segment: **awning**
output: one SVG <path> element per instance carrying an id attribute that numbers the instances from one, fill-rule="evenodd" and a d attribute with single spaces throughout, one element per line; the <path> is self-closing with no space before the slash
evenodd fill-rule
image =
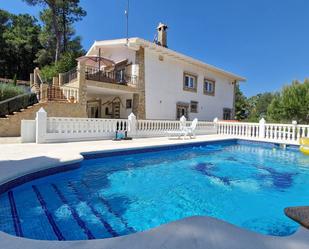
<path id="1" fill-rule="evenodd" d="M 186 102 L 178 102 L 175 104 L 182 106 L 189 106 L 190 104 Z"/>
<path id="2" fill-rule="evenodd" d="M 91 66 L 98 66 L 100 64 L 102 66 L 114 66 L 116 63 L 113 61 L 109 59 L 103 57 L 88 55 L 90 56 L 82 56 L 78 58 L 77 57 L 77 61 L 85 61 L 86 65 Z"/>

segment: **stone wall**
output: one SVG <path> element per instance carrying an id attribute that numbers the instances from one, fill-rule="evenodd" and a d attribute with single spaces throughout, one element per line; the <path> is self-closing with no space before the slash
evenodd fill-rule
<path id="1" fill-rule="evenodd" d="M 78 86 L 79 90 L 79 103 L 85 106 L 87 105 L 87 88 L 86 81 L 85 62 L 80 61 L 78 64 L 77 77 Z"/>
<path id="2" fill-rule="evenodd" d="M 39 103 L 32 106 L 28 108 L 21 112 L 18 112 L 13 115 L 9 115 L 8 118 L 0 118 L 0 137 L 13 137 L 20 136 L 21 120 L 35 120 L 36 112 L 42 107 L 47 111 L 48 116 L 55 117 L 87 117 L 87 114 L 85 106 L 77 103 L 49 102 L 44 103 Z"/>
<path id="3" fill-rule="evenodd" d="M 136 62 L 139 66 L 139 74 L 138 85 L 139 93 L 133 95 L 133 112 L 137 117 L 139 119 L 144 119 L 146 118 L 145 97 L 145 52 L 143 47 L 141 47 L 136 53 Z"/>

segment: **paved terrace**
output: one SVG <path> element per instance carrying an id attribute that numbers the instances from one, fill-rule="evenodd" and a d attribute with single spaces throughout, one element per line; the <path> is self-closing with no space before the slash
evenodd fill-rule
<path id="1" fill-rule="evenodd" d="M 67 248 L 78 249 L 122 249 L 145 248 L 149 249 L 156 248 L 191 249 L 195 248 L 238 249 L 309 249 L 309 231 L 301 227 L 295 234 L 285 237 L 266 236 L 246 230 L 237 227 L 220 220 L 208 217 L 196 216 L 170 223 L 151 230 L 121 237 L 97 240 L 57 242 L 58 241 L 44 241 L 25 239 L 16 237 L 0 232 L 0 248 L 11 249 L 63 249 Z M 46 144 L 0 144 L 0 185 L 23 175 L 44 169 L 56 167 L 60 165 L 76 163 L 84 159 L 80 153 L 102 152 L 112 150 L 120 150 L 130 148 L 142 148 L 161 145 L 168 145 L 188 143 L 230 139 L 235 137 L 212 135 L 200 136 L 192 140 L 170 140 L 166 138 L 136 139 L 129 141 L 111 141 L 109 140 L 101 141 Z"/>

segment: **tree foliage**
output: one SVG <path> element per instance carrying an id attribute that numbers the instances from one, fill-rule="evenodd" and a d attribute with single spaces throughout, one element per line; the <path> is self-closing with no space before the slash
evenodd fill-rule
<path id="1" fill-rule="evenodd" d="M 35 18 L 27 14 L 14 15 L 0 9 L 0 44 L 1 48 L 0 53 L 0 76 L 11 78 L 15 75 L 20 79 L 25 79 L 29 77 L 29 73 L 36 66 L 35 62 L 36 54 L 41 47 L 38 37 L 40 32 L 40 27 Z"/>
<path id="2" fill-rule="evenodd" d="M 243 120 L 253 122 L 258 122 L 263 116 L 269 122 L 289 123 L 293 120 L 295 120 L 299 123 L 309 124 L 309 80 L 307 79 L 302 83 L 298 81 L 293 81 L 291 85 L 287 85 L 279 93 L 263 93 L 247 98 L 243 95 L 239 88 L 236 89 L 236 104 L 235 102 L 236 116 L 236 120 Z"/>
<path id="3" fill-rule="evenodd" d="M 284 87 L 280 93 L 274 99 L 271 103 L 268 108 L 268 119 L 272 121 L 279 122 L 291 122 L 291 120 L 295 120 L 299 123 L 309 123 L 309 81 L 308 79 L 301 83 L 298 81 L 293 81 L 291 85 Z"/>
<path id="4" fill-rule="evenodd" d="M 8 27 L 9 25 L 10 15 L 9 13 L 5 11 L 0 9 L 0 50 L 0 75 L 4 76 L 5 75 L 7 74 L 6 62 L 7 52 L 7 45 L 3 35 L 5 31 Z"/>
<path id="5" fill-rule="evenodd" d="M 272 101 L 274 97 L 274 94 L 269 92 L 264 93 L 258 94 L 249 98 L 248 99 L 248 118 L 247 116 L 248 121 L 253 122 L 257 122 L 262 118 L 266 118 L 267 114 L 267 109 L 269 105 Z"/>
<path id="6" fill-rule="evenodd" d="M 73 26 L 75 22 L 80 20 L 87 14 L 79 5 L 80 0 L 22 0 L 31 5 L 40 5 L 44 8 L 40 13 L 41 26 L 34 17 L 27 14 L 15 15 L 0 9 L 0 77 L 9 78 L 13 78 L 15 74 L 18 79 L 29 80 L 29 74 L 37 66 L 44 68 L 50 80 L 52 72 L 58 72 L 68 68 L 62 65 L 76 65 L 75 58 L 85 53 L 81 45 L 81 37 L 75 35 L 75 31 Z M 73 61 L 72 56 L 76 56 Z"/>
<path id="7" fill-rule="evenodd" d="M 235 92 L 235 119 L 239 120 L 243 120 L 247 118 L 248 116 L 248 109 L 249 107 L 247 99 L 242 92 L 239 87 L 239 85 L 236 85 Z"/>
<path id="8" fill-rule="evenodd" d="M 60 73 L 68 72 L 68 71 L 77 66 L 77 63 L 76 58 L 82 55 L 77 52 L 67 52 L 62 56 L 60 60 L 56 62 L 46 66 L 41 69 L 42 76 L 44 81 L 47 82 L 51 83 L 52 82 L 52 78 Z"/>
<path id="9" fill-rule="evenodd" d="M 39 14 L 41 19 L 44 24 L 40 38 L 43 45 L 44 49 L 39 52 L 38 61 L 40 63 L 46 63 L 47 61 L 51 62 L 51 58 L 56 62 L 60 59 L 62 54 L 69 52 L 72 48 L 72 44 L 75 49 L 77 44 L 81 49 L 80 42 L 80 37 L 74 37 L 75 33 L 73 26 L 74 23 L 81 20 L 87 13 L 79 6 L 79 0 L 23 0 L 31 5 L 40 5 L 46 8 Z"/>

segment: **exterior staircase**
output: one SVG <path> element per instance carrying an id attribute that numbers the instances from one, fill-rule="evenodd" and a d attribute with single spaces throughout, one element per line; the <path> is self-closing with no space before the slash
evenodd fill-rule
<path id="1" fill-rule="evenodd" d="M 36 104 L 29 106 L 24 109 L 20 109 L 20 111 L 18 112 L 14 112 L 11 114 L 4 115 L 6 116 L 0 119 L 0 136 L 7 137 L 21 136 L 20 135 L 21 120 L 31 120 L 35 119 L 36 112 L 42 107 L 42 103 L 36 103 Z"/>
<path id="2" fill-rule="evenodd" d="M 45 110 L 49 116 L 58 117 L 87 117 L 86 107 L 78 103 L 74 103 L 54 101 L 45 102 L 37 103 L 24 109 L 22 109 L 18 112 L 14 112 L 0 119 L 0 137 L 16 137 L 20 136 L 21 132 L 21 120 L 34 120 L 36 116 L 36 113 L 42 106 Z"/>
<path id="3" fill-rule="evenodd" d="M 34 120 L 36 116 L 36 113 L 42 106 L 48 114 L 48 116 L 57 117 L 87 117 L 86 105 L 78 102 L 79 93 L 77 88 L 64 87 L 64 89 L 59 85 L 59 81 L 57 77 L 54 77 L 52 85 L 43 82 L 38 68 L 35 68 L 33 74 L 30 75 L 30 87 L 31 93 L 23 94 L 7 100 L 0 102 L 0 137 L 16 137 L 21 135 L 21 120 Z"/>

